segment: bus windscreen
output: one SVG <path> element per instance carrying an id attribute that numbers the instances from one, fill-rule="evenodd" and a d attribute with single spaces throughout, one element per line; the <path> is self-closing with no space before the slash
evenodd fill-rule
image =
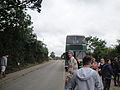
<path id="1" fill-rule="evenodd" d="M 83 44 L 85 40 L 85 37 L 83 36 L 67 36 L 66 40 L 66 44 Z"/>

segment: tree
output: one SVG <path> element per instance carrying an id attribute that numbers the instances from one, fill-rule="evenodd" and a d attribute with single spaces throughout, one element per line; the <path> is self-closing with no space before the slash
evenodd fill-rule
<path id="1" fill-rule="evenodd" d="M 50 57 L 52 57 L 54 60 L 55 57 L 55 53 L 53 52 L 51 52 Z"/>
<path id="2" fill-rule="evenodd" d="M 117 40 L 118 44 L 115 48 L 117 53 L 120 54 L 120 40 Z"/>
<path id="3" fill-rule="evenodd" d="M 66 53 L 64 53 L 61 55 L 61 59 L 65 59 L 65 57 Z"/>
<path id="4" fill-rule="evenodd" d="M 91 37 L 86 37 L 86 39 L 88 46 L 91 51 L 93 56 L 97 59 L 104 57 L 103 56 L 102 52 L 105 50 L 106 46 L 106 42 L 104 40 L 98 39 L 100 38 L 89 36 Z"/>
<path id="5" fill-rule="evenodd" d="M 11 65 L 13 67 L 15 66 L 17 62 L 19 62 L 23 65 L 29 63 L 34 63 L 38 62 L 39 63 L 45 61 L 43 60 L 48 60 L 48 49 L 47 49 L 45 44 L 37 39 L 37 38 L 36 34 L 33 33 L 33 29 L 30 14 L 29 16 L 26 11 L 27 9 L 38 10 L 36 11 L 40 12 L 40 9 L 42 0 L 0 0 L 0 56 L 4 55 L 6 53 L 10 55 L 10 58 L 8 59 L 11 59 L 10 62 L 12 64 L 8 64 Z"/>
<path id="6" fill-rule="evenodd" d="M 23 23 L 23 19 L 24 21 L 29 18 L 30 18 L 30 16 L 26 14 L 25 10 L 27 10 L 29 8 L 34 10 L 35 8 L 39 13 L 40 11 L 40 9 L 42 0 L 0 0 L 0 31 L 5 31 L 3 30 L 10 29 L 10 27 L 13 31 L 16 27 L 18 30 L 18 27 L 22 29 L 22 28 L 28 26 L 24 23 Z M 28 25 L 29 24 L 30 26 L 31 22 L 30 21 L 26 21 Z M 22 23 L 22 26 L 19 25 L 21 25 Z"/>
<path id="7" fill-rule="evenodd" d="M 114 49 L 115 55 L 114 53 L 115 57 L 120 57 L 120 40 L 117 40 L 118 44 L 118 46 L 117 44 Z"/>

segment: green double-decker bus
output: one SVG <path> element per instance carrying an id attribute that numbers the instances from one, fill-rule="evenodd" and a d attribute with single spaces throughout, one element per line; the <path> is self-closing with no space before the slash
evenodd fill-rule
<path id="1" fill-rule="evenodd" d="M 66 51 L 65 55 L 66 67 L 67 69 L 67 61 L 68 59 L 67 52 L 70 51 L 74 52 L 74 57 L 78 60 L 82 60 L 85 55 L 86 55 L 87 48 L 86 39 L 85 41 L 85 36 L 79 35 L 68 35 L 66 38 L 66 47 L 65 51 L 66 49 L 65 53 Z"/>
<path id="2" fill-rule="evenodd" d="M 85 41 L 85 36 L 77 35 L 68 35 L 66 38 L 66 52 L 71 51 L 73 51 L 75 56 L 75 58 L 83 58 L 84 57 L 87 50 L 86 39 Z"/>

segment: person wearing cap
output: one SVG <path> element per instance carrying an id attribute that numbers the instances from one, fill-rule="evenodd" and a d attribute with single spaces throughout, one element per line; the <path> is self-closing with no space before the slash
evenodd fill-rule
<path id="1" fill-rule="evenodd" d="M 69 59 L 68 62 L 68 71 L 66 75 L 66 83 L 65 90 L 68 90 L 66 89 L 71 88 L 71 78 L 73 77 L 74 71 L 75 73 L 78 69 L 78 66 L 77 61 L 74 57 L 73 55 L 75 54 L 71 51 L 69 51 L 68 54 Z"/>
<path id="2" fill-rule="evenodd" d="M 75 59 L 73 55 L 75 54 L 71 51 L 69 51 L 68 54 L 69 59 L 68 62 L 68 72 L 73 75 L 73 74 L 78 68 L 77 60 Z"/>

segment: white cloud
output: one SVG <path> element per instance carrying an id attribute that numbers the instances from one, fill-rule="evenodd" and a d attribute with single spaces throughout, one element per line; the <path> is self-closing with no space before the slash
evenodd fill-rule
<path id="1" fill-rule="evenodd" d="M 87 36 L 91 35 L 101 37 L 99 38 L 105 39 L 108 43 L 109 46 L 116 43 L 116 39 L 119 39 L 120 21 L 120 1 L 118 0 L 43 0 L 42 6 L 42 10 L 40 14 L 34 11 L 28 11 L 32 17 L 33 24 L 35 32 L 40 40 L 43 40 L 44 37 L 44 43 L 46 43 L 48 48 L 50 52 L 53 51 L 58 55 L 62 54 L 64 51 L 65 45 L 65 41 L 66 35 L 71 34 L 79 34 Z"/>

